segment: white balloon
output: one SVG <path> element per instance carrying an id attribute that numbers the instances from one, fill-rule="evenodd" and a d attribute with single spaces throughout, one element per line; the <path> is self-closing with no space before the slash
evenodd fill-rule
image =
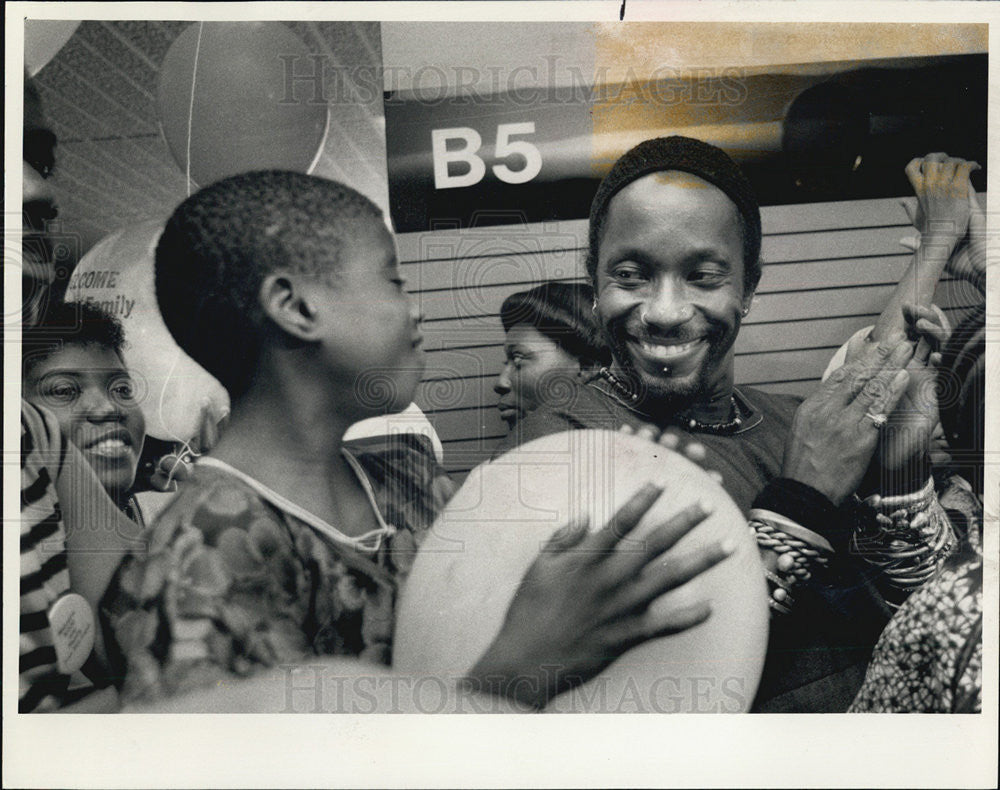
<path id="1" fill-rule="evenodd" d="M 154 279 L 155 247 L 163 228 L 163 222 L 149 221 L 117 231 L 99 242 L 81 260 L 70 278 L 67 301 L 92 302 L 120 320 L 124 328 L 126 342 L 124 360 L 136 382 L 148 434 L 158 439 L 187 442 L 199 433 L 204 408 L 210 408 L 217 419 L 229 413 L 229 395 L 219 382 L 179 348 L 163 322 L 156 301 Z"/>
<path id="2" fill-rule="evenodd" d="M 69 40 L 79 25 L 81 21 L 67 20 L 33 20 L 29 19 L 25 21 L 24 36 L 24 55 L 25 67 L 30 76 L 34 77 L 58 52 Z"/>
<path id="3" fill-rule="evenodd" d="M 404 588 L 398 611 L 392 669 L 405 674 L 458 678 L 467 673 L 497 635 L 520 580 L 550 535 L 573 516 L 589 513 L 594 529 L 602 525 L 647 480 L 666 486 L 665 492 L 629 540 L 639 540 L 653 526 L 698 500 L 709 500 L 715 512 L 677 543 L 678 554 L 725 537 L 736 541 L 736 552 L 714 568 L 652 602 L 651 611 L 709 599 L 713 611 L 706 622 L 680 633 L 650 641 L 625 653 L 595 679 L 556 698 L 547 709 L 556 712 L 736 712 L 750 709 L 762 671 L 769 629 L 769 612 L 765 579 L 756 544 L 736 504 L 704 470 L 678 454 L 640 438 L 615 432 L 590 430 L 555 434 L 527 444 L 475 469 L 441 515 L 422 544 Z M 624 540 L 616 550 L 629 549 Z"/>

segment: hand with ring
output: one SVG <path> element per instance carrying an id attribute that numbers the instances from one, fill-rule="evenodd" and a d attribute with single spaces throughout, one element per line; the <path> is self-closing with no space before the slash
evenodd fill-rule
<path id="1" fill-rule="evenodd" d="M 883 413 L 874 414 L 870 412 L 865 415 L 865 416 L 870 419 L 876 428 L 881 429 L 888 423 L 888 416 Z"/>
<path id="2" fill-rule="evenodd" d="M 797 480 L 819 491 L 836 504 L 855 491 L 869 466 L 883 430 L 882 425 L 904 393 L 910 377 L 905 368 L 914 355 L 915 343 L 906 339 L 905 333 L 896 330 L 880 343 L 863 348 L 856 359 L 837 370 L 797 410 L 786 446 L 781 476 Z"/>
<path id="3" fill-rule="evenodd" d="M 873 462 L 864 479 L 860 494 L 878 493 L 889 496 L 912 493 L 924 484 L 931 472 L 930 453 L 933 434 L 939 422 L 936 360 L 940 357 L 938 350 L 948 338 L 948 332 L 941 324 L 939 313 L 930 308 L 904 303 L 903 311 L 911 341 L 918 341 L 916 352 L 907 369 L 909 380 L 895 408 L 885 414 L 877 414 L 881 434 Z"/>

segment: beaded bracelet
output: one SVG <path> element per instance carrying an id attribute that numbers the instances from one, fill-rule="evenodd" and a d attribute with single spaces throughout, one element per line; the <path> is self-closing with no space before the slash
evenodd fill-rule
<path id="1" fill-rule="evenodd" d="M 794 600 L 791 595 L 791 584 L 784 578 L 768 570 L 765 570 L 765 576 L 769 583 L 770 594 L 769 603 L 770 608 L 780 614 L 791 614 L 791 608 L 794 604 Z"/>
<path id="2" fill-rule="evenodd" d="M 771 593 L 769 604 L 773 610 L 781 614 L 789 614 L 794 603 L 790 593 L 796 583 L 809 580 L 817 567 L 826 567 L 834 550 L 827 540 L 820 535 L 773 511 L 756 508 L 750 511 L 749 525 L 759 547 L 778 553 L 777 572 L 765 571 Z"/>

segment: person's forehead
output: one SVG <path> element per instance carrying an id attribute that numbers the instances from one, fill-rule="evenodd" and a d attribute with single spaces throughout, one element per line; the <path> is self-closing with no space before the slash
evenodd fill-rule
<path id="1" fill-rule="evenodd" d="M 711 206 L 723 213 L 730 211 L 738 217 L 737 207 L 725 192 L 715 185 L 696 175 L 683 171 L 657 171 L 645 175 L 626 185 L 614 195 L 609 203 L 608 216 L 630 209 L 659 212 L 668 220 L 671 211 L 686 206 L 702 208 Z"/>
<path id="2" fill-rule="evenodd" d="M 342 249 L 345 259 L 341 262 L 360 272 L 372 271 L 388 266 L 393 266 L 398 263 L 394 236 L 383 222 L 375 218 L 369 220 L 356 222 L 342 237 Z"/>
<path id="3" fill-rule="evenodd" d="M 515 346 L 538 347 L 548 347 L 557 345 L 552 340 L 538 330 L 535 326 L 525 323 L 519 323 L 512 325 L 506 334 L 506 345 L 509 347 Z"/>
<path id="4" fill-rule="evenodd" d="M 25 81 L 23 112 L 23 128 L 25 132 L 37 130 L 43 130 L 51 133 L 45 114 L 40 94 L 36 86 L 31 81 Z"/>
<path id="5" fill-rule="evenodd" d="M 721 189 L 695 175 L 680 171 L 658 171 L 639 178 L 624 187 L 610 201 L 601 236 L 602 252 L 607 242 L 616 245 L 654 241 L 663 238 L 674 238 L 676 234 L 712 243 L 731 243 L 741 239 L 741 226 L 739 212 L 735 204 Z"/>
<path id="6" fill-rule="evenodd" d="M 34 378 L 39 378 L 44 375 L 59 372 L 70 374 L 103 376 L 116 375 L 127 372 L 123 362 L 114 349 L 94 343 L 69 343 L 58 350 L 51 353 L 34 368 Z"/>

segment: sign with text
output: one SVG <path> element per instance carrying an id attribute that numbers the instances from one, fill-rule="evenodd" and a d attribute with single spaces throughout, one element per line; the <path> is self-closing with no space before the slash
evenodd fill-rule
<path id="1" fill-rule="evenodd" d="M 512 89 L 497 93 L 456 95 L 384 94 L 391 212 L 397 232 L 467 227 L 489 215 L 501 222 L 531 222 L 585 218 L 600 179 L 621 154 L 644 139 L 673 134 L 692 136 L 722 147 L 743 167 L 764 205 L 910 195 L 903 169 L 910 159 L 939 149 L 986 164 L 986 56 L 963 56 L 865 64 L 821 64 L 769 74 L 744 74 L 738 69 L 686 69 L 676 77 L 662 70 L 655 79 L 611 84 Z"/>

